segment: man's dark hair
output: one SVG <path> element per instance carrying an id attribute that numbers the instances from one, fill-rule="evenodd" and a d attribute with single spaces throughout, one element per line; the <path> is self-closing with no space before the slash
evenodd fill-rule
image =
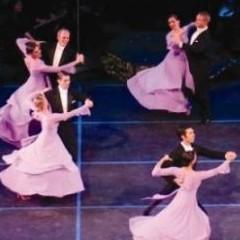
<path id="1" fill-rule="evenodd" d="M 185 126 L 180 126 L 177 130 L 176 132 L 177 136 L 181 141 L 182 139 L 182 135 L 183 137 L 186 133 L 186 130 L 192 128 L 192 126 L 188 125 L 183 125 Z"/>
<path id="2" fill-rule="evenodd" d="M 178 16 L 179 15 L 173 14 L 172 14 L 168 16 L 168 19 L 173 18 L 177 20 L 180 20 Z"/>

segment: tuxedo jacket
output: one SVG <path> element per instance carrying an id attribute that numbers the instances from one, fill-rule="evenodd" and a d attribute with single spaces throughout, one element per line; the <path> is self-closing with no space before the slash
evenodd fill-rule
<path id="1" fill-rule="evenodd" d="M 198 157 L 199 156 L 203 156 L 211 158 L 220 159 L 224 159 L 225 157 L 226 152 L 213 150 L 207 148 L 196 144 L 193 144 L 192 146 Z M 184 148 L 180 143 L 169 155 L 172 160 L 172 165 L 178 167 L 182 167 L 182 161 L 181 157 L 185 150 Z"/>
<path id="2" fill-rule="evenodd" d="M 58 130 L 58 133 L 63 142 L 63 143 L 75 161 L 77 158 L 77 144 L 76 127 L 73 123 L 73 119 L 68 119 L 70 120 L 60 122 Z M 45 95 L 51 107 L 52 112 L 55 113 L 63 113 L 63 109 L 59 88 L 57 87 L 45 93 Z M 78 102 L 81 101 L 83 102 L 86 98 L 83 94 L 79 94 L 69 89 L 68 94 L 68 104 L 67 102 L 68 107 L 67 110 L 70 111 L 77 108 L 78 106 Z"/>
<path id="3" fill-rule="evenodd" d="M 183 167 L 182 159 L 182 155 L 185 151 L 184 147 L 180 144 L 174 149 L 174 150 L 170 152 L 169 157 L 173 160 L 171 161 L 165 161 L 163 164 L 163 168 L 172 167 L 172 166 L 177 167 Z M 199 156 L 203 156 L 211 158 L 220 159 L 224 159 L 225 157 L 226 152 L 219 151 L 213 150 L 207 148 L 196 144 L 192 144 L 192 146 L 198 157 Z M 178 188 L 178 187 L 174 181 L 175 177 L 173 176 L 167 176 L 163 178 L 168 182 L 168 183 L 170 187 L 169 194 L 171 191 L 172 190 Z M 195 169 L 196 169 L 197 163 L 192 167 Z"/>
<path id="4" fill-rule="evenodd" d="M 42 45 L 43 55 L 44 62 L 48 65 L 52 65 L 53 64 L 53 60 L 55 52 L 57 45 L 57 43 L 46 43 Z M 59 64 L 59 66 L 69 63 L 75 60 L 76 58 L 76 51 L 74 51 L 68 44 L 64 49 Z"/>
<path id="5" fill-rule="evenodd" d="M 207 77 L 209 73 L 209 69 L 211 56 L 211 39 L 210 35 L 209 30 L 206 30 L 199 35 L 194 41 L 193 44 L 190 44 L 190 41 L 193 34 L 196 30 L 196 29 L 197 28 L 193 27 L 189 29 L 188 36 L 189 42 L 183 44 L 183 49 L 185 50 L 188 60 L 191 73 L 192 73 L 195 81 L 199 75 L 201 76 L 204 75 L 204 77 Z M 204 79 L 202 80 L 206 80 L 208 79 Z"/>
<path id="6" fill-rule="evenodd" d="M 45 93 L 45 95 L 51 107 L 52 112 L 55 113 L 63 113 L 63 108 L 60 95 L 60 92 L 58 87 L 55 88 Z M 87 97 L 83 94 L 80 94 L 73 91 L 74 90 L 69 89 L 68 94 L 68 109 L 66 110 L 70 111 L 78 107 L 78 102 L 81 101 L 83 102 L 86 98 Z"/>

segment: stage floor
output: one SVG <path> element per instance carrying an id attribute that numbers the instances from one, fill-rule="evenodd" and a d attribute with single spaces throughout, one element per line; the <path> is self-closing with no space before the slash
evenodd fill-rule
<path id="1" fill-rule="evenodd" d="M 35 197 L 30 201 L 24 202 L 17 200 L 15 195 L 0 185 L 0 240 L 86 240 L 131 240 L 128 228 L 128 218 L 141 214 L 147 203 L 140 198 L 152 195 L 160 190 L 164 183 L 160 178 L 153 179 L 150 174 L 154 163 L 164 154 L 174 148 L 178 141 L 175 135 L 175 131 L 179 124 L 188 121 L 196 130 L 198 143 L 212 148 L 224 150 L 236 150 L 240 155 L 240 110 L 239 106 L 240 102 L 238 85 L 229 85 L 226 89 L 218 88 L 212 90 L 213 115 L 215 120 L 211 125 L 202 126 L 196 121 L 197 115 L 195 111 L 191 117 L 178 116 L 157 111 L 152 112 L 141 108 L 129 94 L 124 85 L 104 83 L 100 84 L 90 83 L 88 90 L 95 102 L 95 106 L 92 117 L 76 122 L 78 124 L 79 148 L 80 152 L 78 161 L 87 190 L 81 195 L 67 197 L 62 199 L 54 200 Z M 240 217 L 240 161 L 238 160 L 232 166 L 232 174 L 225 176 L 221 176 L 208 180 L 203 184 L 199 193 L 199 197 L 209 213 L 213 233 L 211 240 L 240 240 L 240 229 L 238 225 Z M 203 158 L 199 158 L 199 169 L 209 169 L 218 165 L 223 160 L 219 159 L 215 160 Z M 0 150 L 1 155 L 11 152 L 13 148 L 1 141 Z M 0 99 L 1 106 L 9 94 L 14 88 L 7 87 Z M 0 161 L 0 169 L 4 169 L 5 165 Z M 224 91 L 231 88 L 229 95 Z M 155 212 L 159 211 L 163 206 L 162 204 Z"/>

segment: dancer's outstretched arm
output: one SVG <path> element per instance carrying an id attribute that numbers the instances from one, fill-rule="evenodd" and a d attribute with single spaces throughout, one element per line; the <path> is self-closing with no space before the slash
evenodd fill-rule
<path id="1" fill-rule="evenodd" d="M 172 39 L 172 37 L 171 32 L 167 34 L 166 39 L 167 48 L 168 50 L 175 49 L 179 49 L 180 47 L 177 41 L 174 40 L 176 39 Z M 181 37 L 179 36 L 180 39 L 182 43 L 186 42 L 187 41 L 187 33 L 190 28 L 194 26 L 194 22 L 192 22 L 188 24 L 181 28 Z M 184 37 L 185 35 L 186 37 Z"/>
<path id="2" fill-rule="evenodd" d="M 181 168 L 175 167 L 162 168 L 163 163 L 166 161 L 167 161 L 171 160 L 168 155 L 165 155 L 164 157 L 160 159 L 160 160 L 155 166 L 152 171 L 152 175 L 153 177 L 162 176 L 175 176 L 177 177 L 179 175 L 180 169 Z"/>
<path id="3" fill-rule="evenodd" d="M 182 27 L 183 32 L 187 32 L 190 28 L 194 26 L 196 24 L 193 22 L 190 23 Z"/>
<path id="4" fill-rule="evenodd" d="M 220 159 L 224 159 L 233 160 L 237 158 L 237 154 L 233 151 L 218 151 L 214 150 L 198 145 L 194 145 L 198 153 L 198 155 L 204 156 L 212 158 Z"/>
<path id="5" fill-rule="evenodd" d="M 26 49 L 26 43 L 30 41 L 28 38 L 18 38 L 16 41 L 16 43 L 18 47 L 24 55 L 25 56 L 27 56 Z"/>
<path id="6" fill-rule="evenodd" d="M 227 152 L 222 151 L 218 151 L 207 148 L 196 144 L 196 145 L 193 146 L 197 149 L 198 155 L 207 157 L 214 158 L 224 159 L 226 155 Z"/>
<path id="7" fill-rule="evenodd" d="M 204 180 L 215 176 L 218 175 L 222 174 L 226 174 L 230 173 L 230 165 L 231 161 L 227 160 L 225 160 L 221 165 L 215 168 L 208 170 L 203 171 L 199 171 L 198 174 L 200 178 L 200 179 Z"/>
<path id="8" fill-rule="evenodd" d="M 90 108 L 94 107 L 93 106 L 93 103 L 90 101 L 85 101 L 85 104 L 82 106 L 69 112 L 63 113 L 53 113 L 52 116 L 53 121 L 59 122 L 62 121 L 66 121 L 71 118 L 78 116 L 85 115 L 91 115 Z"/>
<path id="9" fill-rule="evenodd" d="M 81 54 L 77 54 L 76 59 L 76 60 L 67 64 L 60 66 L 53 66 L 47 65 L 43 63 L 44 64 L 41 64 L 35 68 L 35 71 L 50 73 L 54 73 L 64 71 L 69 71 L 70 69 L 70 72 L 72 68 L 76 65 L 83 62 L 84 60 L 82 55 Z"/>

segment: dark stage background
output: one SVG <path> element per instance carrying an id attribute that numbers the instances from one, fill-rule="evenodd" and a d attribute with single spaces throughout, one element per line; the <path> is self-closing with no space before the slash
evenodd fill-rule
<path id="1" fill-rule="evenodd" d="M 88 64 L 85 70 L 96 69 L 100 70 L 104 68 L 100 59 L 107 52 L 108 52 L 112 42 L 117 40 L 121 36 L 129 34 L 130 32 L 139 33 L 147 33 L 150 39 L 154 33 L 165 34 L 167 30 L 167 16 L 173 13 L 178 14 L 184 24 L 193 20 L 197 12 L 201 10 L 208 10 L 212 16 L 211 32 L 216 42 L 215 46 L 218 52 L 226 57 L 227 63 L 231 58 L 235 59 L 239 56 L 240 48 L 240 16 L 239 12 L 240 6 L 239 0 L 213 0 L 209 1 L 205 0 L 197 0 L 193 1 L 187 0 L 180 1 L 176 0 L 165 1 L 163 2 L 156 0 L 117 0 L 113 1 L 107 0 L 54 0 L 48 1 L 44 0 L 40 1 L 24 0 L 20 1 L 0 0 L 0 28 L 2 33 L 0 40 L 0 62 L 1 64 L 0 83 L 15 81 L 22 82 L 19 65 L 23 62 L 15 44 L 15 39 L 22 36 L 26 32 L 30 32 L 35 38 L 47 41 L 54 41 L 56 32 L 59 28 L 64 26 L 69 28 L 72 32 L 72 37 L 71 44 L 86 54 L 88 58 Z M 155 63 L 161 59 L 158 58 L 160 49 L 164 52 L 165 50 L 163 37 L 159 37 L 159 48 L 152 50 L 145 65 L 157 64 Z M 146 57 L 146 54 L 139 55 L 138 59 L 134 59 L 131 55 L 131 48 L 126 43 L 125 50 L 130 52 L 125 60 L 135 63 L 140 61 Z M 123 43 L 118 43 L 110 52 L 114 51 L 118 52 L 118 56 L 122 58 L 123 50 L 118 50 L 122 47 Z M 145 41 L 148 45 L 157 44 L 152 40 L 146 40 L 140 37 L 138 42 Z M 225 16 L 220 16 L 227 5 L 230 12 L 226 11 Z M 21 2 L 22 7 L 18 6 L 17 2 Z M 227 64 L 221 63 L 219 68 Z M 124 41 L 131 41 L 130 37 Z"/>

